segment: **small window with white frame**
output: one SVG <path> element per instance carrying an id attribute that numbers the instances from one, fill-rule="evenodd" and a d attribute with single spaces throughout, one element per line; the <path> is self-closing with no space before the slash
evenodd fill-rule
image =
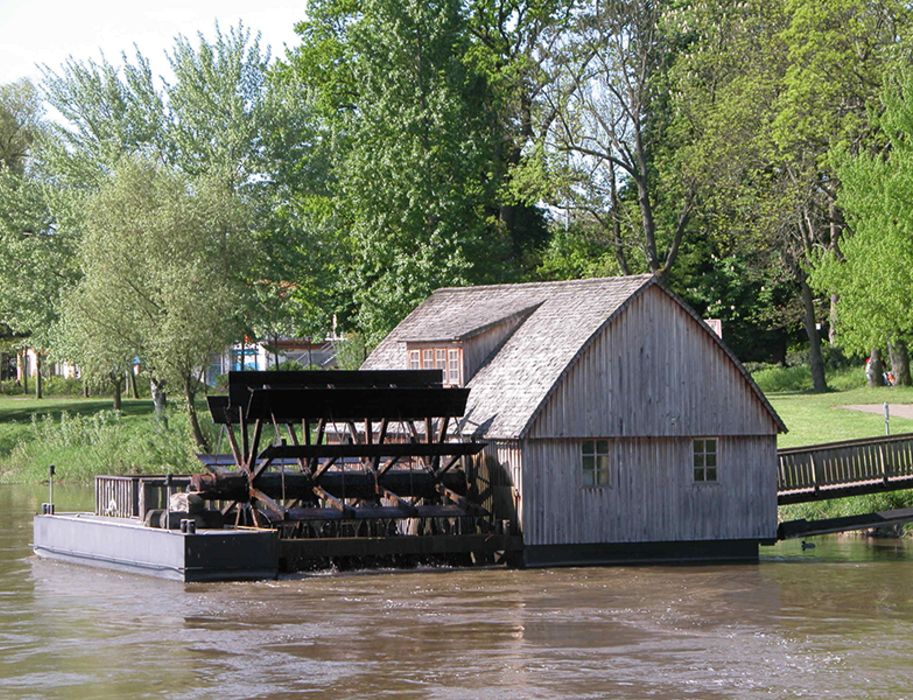
<path id="1" fill-rule="evenodd" d="M 457 386 L 461 384 L 461 352 L 457 349 L 448 349 L 448 359 L 447 382 L 451 385 Z"/>
<path id="2" fill-rule="evenodd" d="M 712 483 L 718 481 L 717 467 L 718 445 L 717 439 L 713 438 L 700 438 L 693 440 L 693 478 L 695 483 Z"/>
<path id="3" fill-rule="evenodd" d="M 446 385 L 455 386 L 461 386 L 463 381 L 462 348 L 445 346 L 407 348 L 407 366 L 412 370 L 421 369 L 425 370 L 436 369 L 442 371 L 442 380 Z"/>
<path id="4" fill-rule="evenodd" d="M 581 443 L 581 462 L 583 477 L 583 487 L 589 487 L 610 486 L 609 440 L 588 440 Z"/>

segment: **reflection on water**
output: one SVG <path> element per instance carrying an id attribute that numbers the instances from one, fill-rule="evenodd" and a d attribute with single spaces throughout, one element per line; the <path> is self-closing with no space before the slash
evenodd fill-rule
<path id="1" fill-rule="evenodd" d="M 221 584 L 182 584 L 43 561 L 30 556 L 31 517 L 45 497 L 44 491 L 0 486 L 0 696 L 90 698 L 157 697 L 166 693 L 189 698 L 336 696 L 551 698 L 557 696 L 598 697 L 903 697 L 913 688 L 913 592 L 913 552 L 907 542 L 869 544 L 858 540 L 820 539 L 815 549 L 803 551 L 797 541 L 763 549 L 761 565 L 689 567 L 630 567 L 512 571 L 492 569 L 306 575 L 273 582 Z M 59 509 L 88 506 L 92 494 L 81 491 L 58 494 Z"/>

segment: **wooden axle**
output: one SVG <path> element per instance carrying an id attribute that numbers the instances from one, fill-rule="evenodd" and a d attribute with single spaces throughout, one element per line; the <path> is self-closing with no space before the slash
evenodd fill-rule
<path id="1" fill-rule="evenodd" d="M 314 488 L 318 487 L 338 499 L 372 499 L 377 496 L 384 496 L 384 490 L 407 498 L 431 498 L 439 495 L 438 484 L 463 496 L 466 492 L 465 474 L 461 471 L 451 471 L 438 475 L 427 471 L 400 469 L 391 469 L 381 476 L 369 471 L 344 471 L 330 470 L 317 477 L 300 473 L 288 473 L 282 474 L 272 471 L 261 474 L 255 481 L 256 488 L 271 498 L 300 499 L 311 501 L 315 500 Z M 248 501 L 250 496 L 250 486 L 246 473 L 220 471 L 216 473 L 192 475 L 190 488 L 206 500 L 231 500 Z"/>

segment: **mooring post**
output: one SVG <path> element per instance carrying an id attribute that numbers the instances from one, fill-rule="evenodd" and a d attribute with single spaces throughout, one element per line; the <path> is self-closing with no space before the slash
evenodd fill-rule
<path id="1" fill-rule="evenodd" d="M 164 523 L 165 521 L 164 529 L 170 529 L 170 505 L 172 481 L 172 474 L 168 473 L 165 478 L 166 494 L 164 513 Z"/>
<path id="2" fill-rule="evenodd" d="M 54 502 L 53 489 L 55 472 L 56 470 L 55 465 L 51 464 L 49 467 L 49 509 L 52 515 L 54 512 Z"/>
<path id="3" fill-rule="evenodd" d="M 885 435 L 890 435 L 890 427 L 889 423 L 890 421 L 889 406 L 888 402 L 884 402 L 883 406 L 884 410 L 885 428 Z"/>

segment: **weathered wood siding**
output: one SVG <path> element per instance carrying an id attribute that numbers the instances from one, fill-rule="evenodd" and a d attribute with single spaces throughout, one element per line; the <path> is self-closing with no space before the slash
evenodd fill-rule
<path id="1" fill-rule="evenodd" d="M 522 456 L 519 441 L 493 441 L 486 444 L 485 448 L 476 458 L 476 481 L 480 504 L 494 515 L 496 520 L 512 520 L 515 531 L 522 531 L 521 512 L 519 496 L 522 485 Z"/>
<path id="2" fill-rule="evenodd" d="M 580 440 L 542 439 L 523 441 L 522 507 L 524 542 L 529 545 L 740 539 L 771 539 L 777 534 L 776 439 L 774 435 L 718 438 L 718 483 L 694 483 L 691 438 L 623 438 L 610 441 L 610 486 L 584 487 Z"/>
<path id="3" fill-rule="evenodd" d="M 632 301 L 628 307 L 594 339 L 554 388 L 533 420 L 527 434 L 531 438 L 576 437 L 730 435 L 768 435 L 777 433 L 774 421 L 743 376 L 704 328 L 661 289 L 654 285 Z M 775 472 L 776 465 L 774 461 L 768 468 Z"/>

